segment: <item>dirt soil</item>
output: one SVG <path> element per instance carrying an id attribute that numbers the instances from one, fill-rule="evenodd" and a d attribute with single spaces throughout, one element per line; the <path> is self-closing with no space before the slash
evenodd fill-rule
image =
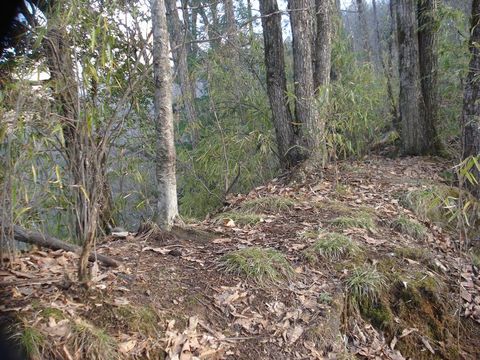
<path id="1" fill-rule="evenodd" d="M 220 213 L 200 223 L 189 224 L 187 230 L 178 229 L 171 234 L 152 232 L 140 235 L 132 234 L 123 239 L 108 237 L 97 243 L 98 251 L 121 261 L 122 267 L 113 270 L 94 263 L 92 269 L 93 280 L 88 288 L 74 282 L 77 256 L 63 251 L 34 250 L 19 255 L 9 269 L 0 270 L 0 313 L 9 323 L 14 338 L 24 344 L 28 329 L 34 329 L 39 345 L 27 350 L 33 359 L 105 359 L 109 358 L 136 359 L 408 359 L 480 359 L 480 277 L 469 255 L 456 249 L 459 239 L 456 231 L 417 217 L 411 210 L 402 207 L 402 194 L 444 182 L 440 175 L 446 168 L 441 162 L 430 158 L 405 158 L 395 160 L 372 156 L 366 160 L 342 162 L 327 169 L 321 176 L 313 171 L 299 170 L 300 176 L 277 179 L 244 195 L 231 196 L 223 212 L 243 211 L 242 204 L 256 199 L 272 197 L 292 200 L 288 206 L 272 209 L 265 206 L 256 211 L 260 216 L 260 222 L 245 225 Z M 276 249 L 283 253 L 292 265 L 295 273 L 289 280 L 276 283 L 261 283 L 240 274 L 227 273 L 222 266 L 222 256 L 234 250 L 253 246 Z M 315 241 L 304 234 L 321 230 L 342 232 L 364 250 L 360 256 L 346 259 L 307 261 L 303 251 Z M 351 305 L 345 283 L 355 268 L 371 265 L 383 273 L 387 283 L 376 301 L 364 307 Z M 428 231 L 418 240 L 390 225 L 399 214 L 423 224 Z M 340 216 L 353 216 L 360 213 L 370 213 L 374 220 L 374 228 L 348 227 L 338 228 L 333 220 Z M 109 339 L 111 352 L 93 349 L 96 340 L 76 341 L 89 328 L 93 339 Z"/>

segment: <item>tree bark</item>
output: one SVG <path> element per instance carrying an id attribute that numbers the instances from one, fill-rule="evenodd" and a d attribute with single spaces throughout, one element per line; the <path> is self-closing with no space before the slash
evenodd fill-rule
<path id="1" fill-rule="evenodd" d="M 226 27 L 227 33 L 227 40 L 231 43 L 235 44 L 237 39 L 237 29 L 235 17 L 233 0 L 224 0 L 224 5 L 225 13 L 227 28 Z"/>
<path id="2" fill-rule="evenodd" d="M 153 39 L 153 67 L 155 92 L 154 97 L 155 121 L 157 139 L 156 146 L 156 168 L 157 192 L 157 207 L 156 222 L 163 230 L 170 230 L 175 221 L 178 216 L 178 210 L 176 186 L 176 173 L 175 171 L 176 155 L 174 143 L 174 133 L 172 103 L 172 81 L 170 64 L 169 59 L 169 49 L 168 45 L 169 41 L 166 14 L 166 10 L 164 0 L 151 0 L 152 25 Z"/>
<path id="3" fill-rule="evenodd" d="M 308 156 L 323 160 L 323 143 L 324 124 L 318 115 L 318 112 L 315 105 L 315 90 L 313 76 L 312 47 L 312 31 L 310 11 L 310 1 L 306 0 L 290 0 L 289 5 L 293 44 L 294 77 L 295 105 L 295 113 L 296 121 L 302 124 L 302 141 L 308 152 Z"/>
<path id="4" fill-rule="evenodd" d="M 403 146 L 402 150 L 404 155 L 420 155 L 427 154 L 429 150 L 426 125 L 423 105 L 423 101 L 420 82 L 420 73 L 418 52 L 417 31 L 415 13 L 415 2 L 412 0 L 397 0 L 396 6 L 397 22 L 397 30 L 399 53 L 399 80 L 400 84 L 399 107 L 401 122 L 401 134 Z"/>
<path id="5" fill-rule="evenodd" d="M 437 154 L 441 149 L 441 144 L 436 129 L 438 121 L 438 100 L 437 77 L 438 62 L 436 52 L 436 24 L 437 0 L 417 0 L 418 38 L 419 54 L 420 74 L 422 95 L 424 103 L 425 117 L 426 135 L 429 140 L 430 154 Z"/>
<path id="6" fill-rule="evenodd" d="M 375 30 L 375 34 L 377 45 L 377 55 L 379 63 L 381 64 L 386 78 L 387 95 L 389 99 L 390 103 L 390 110 L 393 120 L 393 124 L 396 124 L 397 120 L 397 108 L 395 98 L 393 93 L 392 78 L 392 63 L 391 54 L 384 54 L 383 47 L 381 41 L 377 11 L 376 0 L 372 0 L 372 6 L 374 22 Z M 393 37 L 393 29 L 391 27 L 389 37 Z M 392 27 L 393 25 L 393 18 L 392 21 Z M 389 39 L 389 45 L 391 40 Z"/>
<path id="7" fill-rule="evenodd" d="M 273 123 L 275 128 L 280 164 L 282 168 L 287 169 L 295 165 L 302 160 L 299 153 L 299 148 L 295 146 L 295 136 L 291 111 L 287 100 L 287 84 L 285 71 L 284 52 L 284 47 L 282 35 L 281 16 L 276 0 L 265 0 L 260 2 L 260 8 L 264 38 L 266 72 L 267 90 L 273 117 Z"/>
<path id="8" fill-rule="evenodd" d="M 314 65 L 314 86 L 317 91 L 320 86 L 327 86 L 330 84 L 331 62 L 332 34 L 333 36 L 333 25 L 332 21 L 333 17 L 333 4 L 332 0 L 315 0 L 316 20 L 315 56 Z"/>
<path id="9" fill-rule="evenodd" d="M 188 68 L 186 38 L 186 28 L 182 26 L 176 5 L 176 0 L 165 0 L 167 11 L 167 16 L 170 29 L 170 41 L 175 68 L 182 96 L 183 107 L 188 121 L 192 146 L 194 147 L 198 144 L 199 136 L 197 126 L 198 119 L 194 101 L 195 98 L 194 89 L 190 80 Z"/>
<path id="10" fill-rule="evenodd" d="M 469 72 L 467 76 L 464 94 L 462 117 L 462 126 L 463 130 L 462 143 L 462 156 L 464 160 L 470 157 L 477 157 L 477 161 L 480 154 L 480 85 L 479 79 L 480 77 L 480 49 L 478 45 L 480 42 L 480 0 L 473 0 L 472 4 L 471 27 L 469 46 L 470 54 Z M 467 183 L 473 195 L 480 199 L 480 184 L 475 184 Z M 473 165 L 472 174 L 480 183 L 480 170 Z"/>
<path id="11" fill-rule="evenodd" d="M 356 0 L 356 4 L 357 8 L 359 24 L 363 45 L 364 54 L 364 58 L 366 62 L 371 62 L 371 54 L 372 54 L 369 35 L 369 29 L 365 11 L 364 1 L 360 0 Z"/>

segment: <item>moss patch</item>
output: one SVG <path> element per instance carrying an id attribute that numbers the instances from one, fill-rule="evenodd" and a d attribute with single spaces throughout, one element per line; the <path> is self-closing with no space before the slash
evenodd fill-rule
<path id="1" fill-rule="evenodd" d="M 431 253 L 428 250 L 421 248 L 405 247 L 402 247 L 395 249 L 395 255 L 399 257 L 406 258 L 424 263 L 425 264 L 429 264 L 431 261 L 433 257 Z"/>

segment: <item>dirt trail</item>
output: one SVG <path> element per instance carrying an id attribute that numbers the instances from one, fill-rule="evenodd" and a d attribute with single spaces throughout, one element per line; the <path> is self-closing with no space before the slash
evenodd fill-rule
<path id="1" fill-rule="evenodd" d="M 36 251 L 19 256 L 11 270 L 0 271 L 1 313 L 17 320 L 19 333 L 32 328 L 44 338 L 37 350 L 47 358 L 156 358 L 165 356 L 171 359 L 327 359 L 331 358 L 432 359 L 480 358 L 480 290 L 478 274 L 469 257 L 454 251 L 455 233 L 416 215 L 401 205 L 402 194 L 441 183 L 444 165 L 434 159 L 410 158 L 394 160 L 377 157 L 358 162 L 343 162 L 328 169 L 322 178 L 313 173 L 304 173 L 300 181 L 275 180 L 244 195 L 231 197 L 225 211 L 201 223 L 190 225 L 190 231 L 168 236 L 154 235 L 116 240 L 108 238 L 98 245 L 100 252 L 120 260 L 123 265 L 118 269 L 92 268 L 94 278 L 89 291 L 73 283 L 77 255 L 60 251 Z M 261 284 L 251 278 L 226 272 L 222 266 L 221 257 L 239 248 L 254 247 L 277 249 L 284 254 L 294 269 L 294 275 L 282 282 Z M 358 255 L 346 258 L 307 260 L 306 251 L 325 232 L 336 232 L 347 236 L 362 250 Z M 374 303 L 352 302 L 347 285 L 357 268 L 377 268 L 385 282 Z M 392 225 L 400 215 L 421 225 L 426 232 L 417 238 Z M 87 347 L 100 338 L 99 331 L 110 339 L 104 352 Z M 355 222 L 359 217 L 372 219 L 371 225 Z M 88 331 L 89 336 L 81 342 L 74 340 Z"/>

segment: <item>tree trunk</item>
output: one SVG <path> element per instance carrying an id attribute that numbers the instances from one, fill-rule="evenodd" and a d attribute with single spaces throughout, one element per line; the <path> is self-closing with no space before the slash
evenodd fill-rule
<path id="1" fill-rule="evenodd" d="M 469 72 L 467 76 L 464 94 L 463 110 L 462 114 L 463 140 L 462 148 L 463 152 L 462 156 L 464 160 L 470 157 L 477 157 L 477 161 L 480 154 L 480 84 L 479 80 L 480 76 L 480 49 L 478 45 L 480 42 L 480 0 L 473 0 L 472 5 L 471 27 L 469 47 L 471 56 L 469 66 Z M 480 198 L 480 184 L 475 184 L 467 183 L 472 193 L 478 198 Z M 480 170 L 473 165 L 472 174 L 480 183 Z"/>
<path id="2" fill-rule="evenodd" d="M 418 0 L 417 7 L 418 30 L 417 37 L 418 35 L 419 56 L 421 87 L 424 104 L 426 128 L 426 135 L 429 140 L 430 153 L 435 154 L 439 152 L 441 148 L 441 144 L 436 129 L 438 121 L 438 103 L 437 72 L 438 64 L 436 52 L 436 24 L 437 0 Z"/>
<path id="3" fill-rule="evenodd" d="M 165 0 L 167 11 L 168 21 L 170 29 L 170 41 L 174 63 L 182 96 L 183 105 L 189 126 L 189 130 L 191 138 L 191 142 L 193 147 L 197 145 L 199 138 L 197 126 L 197 114 L 194 102 L 194 88 L 191 83 L 189 76 L 186 41 L 186 29 L 182 26 L 176 6 L 176 0 Z"/>
<path id="4" fill-rule="evenodd" d="M 155 92 L 154 96 L 155 122 L 157 139 L 156 150 L 156 164 L 157 196 L 157 207 L 156 222 L 162 229 L 169 230 L 178 216 L 178 209 L 176 187 L 176 179 L 175 168 L 176 156 L 174 142 L 173 111 L 172 110 L 172 81 L 169 57 L 168 36 L 166 13 L 164 0 L 151 0 L 152 25 L 153 39 L 153 67 Z"/>
<path id="5" fill-rule="evenodd" d="M 394 125 L 397 120 L 397 108 L 396 103 L 393 92 L 392 81 L 392 62 L 390 54 L 384 54 L 383 47 L 381 41 L 377 11 L 376 0 L 372 0 L 372 4 L 373 14 L 375 29 L 375 34 L 377 45 L 377 55 L 379 63 L 381 63 L 386 79 L 387 95 L 389 99 L 390 103 L 390 110 L 393 120 Z M 389 36 L 393 38 L 393 28 L 391 28 Z M 393 25 L 393 19 L 392 22 Z"/>
<path id="6" fill-rule="evenodd" d="M 309 154 L 307 155 L 323 162 L 323 143 L 324 124 L 319 117 L 315 104 L 315 90 L 313 76 L 312 49 L 312 40 L 310 8 L 310 1 L 306 0 L 290 0 L 289 5 L 293 44 L 294 77 L 295 107 L 295 113 L 296 121 L 302 124 L 302 141 Z"/>
<path id="7" fill-rule="evenodd" d="M 403 145 L 403 151 L 404 155 L 420 155 L 427 154 L 429 150 L 427 134 L 420 81 L 420 74 L 418 53 L 417 32 L 415 14 L 415 2 L 412 0 L 398 0 L 396 4 L 398 45 L 399 49 L 399 80 L 400 84 L 399 107 L 401 122 L 401 134 Z"/>
<path id="8" fill-rule="evenodd" d="M 389 3 L 390 31 L 388 39 L 387 71 L 390 75 L 393 82 L 393 74 L 394 64 L 397 57 L 394 49 L 398 49 L 398 43 L 396 33 L 397 26 L 395 8 L 395 4 L 396 0 L 390 0 Z M 397 99 L 394 95 L 393 90 L 393 84 L 392 86 L 392 113 L 393 117 L 392 122 L 393 127 L 400 135 L 401 129 L 400 118 Z"/>
<path id="9" fill-rule="evenodd" d="M 226 27 L 227 33 L 227 40 L 231 43 L 235 44 L 236 43 L 237 35 L 237 29 L 235 17 L 233 0 L 224 0 L 225 15 L 226 19 L 227 29 Z"/>
<path id="10" fill-rule="evenodd" d="M 364 2 L 361 0 L 356 0 L 357 10 L 358 13 L 359 27 L 361 34 L 363 45 L 364 54 L 364 58 L 366 62 L 371 62 L 371 52 L 372 54 L 369 36 L 369 29 L 365 11 Z"/>
<path id="11" fill-rule="evenodd" d="M 247 0 L 247 15 L 248 27 L 249 37 L 250 41 L 252 41 L 254 37 L 253 21 L 252 8 L 251 0 Z"/>
<path id="12" fill-rule="evenodd" d="M 273 123 L 275 128 L 280 164 L 282 168 L 287 169 L 295 165 L 302 160 L 299 152 L 299 148 L 295 146 L 295 136 L 291 112 L 287 100 L 287 85 L 285 72 L 284 51 L 284 46 L 282 36 L 281 17 L 276 0 L 265 0 L 260 2 L 260 8 L 264 38 L 267 90 L 273 117 Z"/>
<path id="13" fill-rule="evenodd" d="M 331 56 L 333 25 L 332 20 L 333 16 L 333 4 L 332 0 L 315 0 L 316 18 L 315 58 L 314 63 L 314 86 L 316 90 L 321 86 L 327 86 L 330 84 L 331 62 Z"/>

